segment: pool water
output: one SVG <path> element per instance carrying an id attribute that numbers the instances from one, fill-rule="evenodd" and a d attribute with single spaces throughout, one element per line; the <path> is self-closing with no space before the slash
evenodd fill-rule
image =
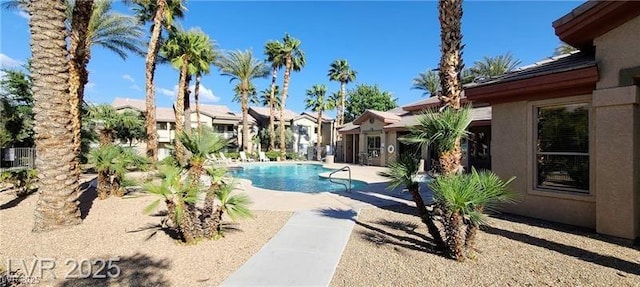
<path id="1" fill-rule="evenodd" d="M 253 186 L 272 190 L 310 193 L 340 191 L 345 191 L 348 184 L 348 180 L 334 180 L 345 184 L 341 184 L 331 183 L 328 179 L 320 178 L 318 174 L 331 171 L 333 170 L 324 168 L 320 165 L 312 164 L 256 164 L 254 165 L 246 165 L 243 169 L 233 170 L 231 172 L 234 177 L 242 178 L 250 180 Z M 352 180 L 352 189 L 362 189 L 368 185 L 364 182 Z"/>

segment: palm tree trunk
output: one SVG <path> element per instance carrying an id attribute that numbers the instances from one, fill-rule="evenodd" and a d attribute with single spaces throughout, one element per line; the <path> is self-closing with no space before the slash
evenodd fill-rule
<path id="1" fill-rule="evenodd" d="M 285 126 L 284 111 L 286 107 L 286 100 L 288 93 L 290 79 L 290 75 L 292 67 L 292 60 L 290 56 L 286 58 L 285 67 L 283 87 L 283 91 L 281 99 L 280 108 L 280 116 L 279 120 L 280 134 L 280 151 L 281 159 L 286 159 L 286 147 L 285 130 Z"/>
<path id="2" fill-rule="evenodd" d="M 196 114 L 197 126 L 198 134 L 201 135 L 202 131 L 200 119 L 199 98 L 199 90 L 201 78 L 201 74 L 199 72 L 196 76 L 194 91 L 195 110 Z"/>
<path id="3" fill-rule="evenodd" d="M 108 171 L 100 171 L 98 172 L 97 183 L 97 192 L 99 199 L 103 200 L 104 199 L 108 198 L 110 189 L 111 189 L 110 184 L 109 175 Z"/>
<path id="4" fill-rule="evenodd" d="M 180 71 L 178 92 L 174 108 L 175 118 L 176 122 L 175 129 L 176 138 L 174 140 L 176 158 L 181 165 L 185 165 L 184 152 L 184 148 L 181 142 L 177 139 L 178 135 L 184 132 L 184 96 L 185 91 L 184 86 L 186 83 L 186 78 L 188 70 L 188 63 L 184 60 Z"/>
<path id="5" fill-rule="evenodd" d="M 423 199 L 419 192 L 419 185 L 408 186 L 409 191 L 411 192 L 413 200 L 416 205 L 418 215 L 421 219 L 426 225 L 429 233 L 432 237 L 434 242 L 439 248 L 443 248 L 446 246 L 439 229 L 434 222 L 428 211 L 426 207 Z"/>
<path id="6" fill-rule="evenodd" d="M 321 134 L 322 126 L 322 109 L 319 109 L 318 112 L 318 117 L 317 122 L 318 128 L 317 137 L 316 150 L 317 148 L 316 154 L 318 162 L 319 161 L 321 161 L 322 149 L 322 142 L 321 144 L 322 138 Z"/>
<path id="7" fill-rule="evenodd" d="M 447 175 L 456 174 L 462 172 L 462 168 L 461 163 L 462 155 L 460 143 L 460 139 L 458 139 L 453 149 L 453 150 L 441 153 L 439 159 L 439 163 L 442 169 L 443 174 Z"/>
<path id="8" fill-rule="evenodd" d="M 191 123 L 190 102 L 190 92 L 189 87 L 192 76 L 188 73 L 187 74 L 185 79 L 184 94 L 184 123 L 185 131 L 190 132 L 191 130 Z"/>
<path id="9" fill-rule="evenodd" d="M 72 118 L 73 136 L 73 143 L 74 153 L 79 154 L 81 147 L 81 130 L 82 126 L 81 117 L 81 108 L 86 78 L 86 67 L 89 57 L 88 58 L 87 32 L 93 9 L 93 0 L 76 1 L 73 10 L 70 43 L 69 80 L 70 90 L 70 101 Z"/>
<path id="10" fill-rule="evenodd" d="M 243 126 L 242 131 L 242 150 L 244 151 L 248 151 L 249 139 L 248 115 L 248 94 L 247 92 L 248 86 L 246 83 L 242 83 L 242 92 L 241 90 L 242 95 L 241 104 L 242 112 L 243 116 L 242 121 Z"/>
<path id="11" fill-rule="evenodd" d="M 457 109 L 461 109 L 460 98 L 462 89 L 461 78 L 462 65 L 461 50 L 462 35 L 461 31 L 462 7 L 463 0 L 439 0 L 439 19 L 441 27 L 441 57 L 439 67 L 439 75 L 441 87 L 440 101 L 444 104 L 452 108 Z"/>
<path id="12" fill-rule="evenodd" d="M 447 239 L 447 244 L 449 255 L 453 258 L 459 261 L 464 261 L 465 257 L 464 250 L 465 239 L 464 238 L 464 231 L 463 218 L 459 213 L 455 212 L 449 215 L 447 227 L 445 231 Z"/>
<path id="13" fill-rule="evenodd" d="M 67 50 L 65 20 L 65 3 L 61 0 L 31 0 L 29 4 L 30 18 L 29 23 L 31 36 L 32 68 L 34 105 L 33 109 L 36 153 L 36 166 L 40 178 L 39 199 L 36 206 L 34 232 L 40 232 L 81 223 L 80 214 L 78 207 L 79 183 L 79 172 L 76 172 L 78 155 L 73 146 L 73 131 L 72 126 L 73 116 L 71 110 L 69 88 L 69 67 Z"/>
<path id="14" fill-rule="evenodd" d="M 148 49 L 145 61 L 145 67 L 146 81 L 145 85 L 146 91 L 146 105 L 145 122 L 147 138 L 147 155 L 152 162 L 156 162 L 157 160 L 158 139 L 156 123 L 156 114 L 155 91 L 154 80 L 157 56 L 159 48 L 159 42 L 162 29 L 162 21 L 164 17 L 164 13 L 166 6 L 166 0 L 157 0 L 157 9 L 154 18 Z"/>
<path id="15" fill-rule="evenodd" d="M 269 150 L 274 150 L 275 148 L 275 101 L 276 103 L 275 95 L 275 91 L 277 76 L 277 68 L 273 68 L 272 73 L 271 90 L 269 102 L 270 113 L 269 126 Z"/>
<path id="16" fill-rule="evenodd" d="M 340 108 L 338 120 L 338 125 L 341 126 L 344 124 L 345 112 L 346 91 L 346 84 L 345 82 L 341 82 L 341 91 Z"/>

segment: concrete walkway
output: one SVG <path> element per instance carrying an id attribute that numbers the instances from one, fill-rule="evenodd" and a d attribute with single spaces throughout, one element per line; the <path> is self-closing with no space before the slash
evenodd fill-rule
<path id="1" fill-rule="evenodd" d="M 329 208 L 311 211 L 296 211 L 279 232 L 257 253 L 223 282 L 222 286 L 329 286 L 343 251 L 349 239 L 353 227 L 355 223 L 356 211 L 352 209 L 336 209 Z"/>

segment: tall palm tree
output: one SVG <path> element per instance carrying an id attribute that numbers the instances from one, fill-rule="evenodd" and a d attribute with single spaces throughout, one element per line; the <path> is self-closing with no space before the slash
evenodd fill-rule
<path id="1" fill-rule="evenodd" d="M 444 105 L 456 109 L 461 109 L 460 98 L 462 90 L 461 77 L 460 77 L 463 65 L 462 58 L 462 40 L 461 23 L 463 11 L 462 6 L 463 0 L 439 0 L 438 8 L 441 31 L 441 57 L 439 65 L 439 76 L 441 89 L 440 100 Z"/>
<path id="2" fill-rule="evenodd" d="M 567 54 L 576 51 L 578 51 L 578 49 L 564 42 L 561 42 L 558 47 L 554 50 L 554 54 L 555 56 Z"/>
<path id="3" fill-rule="evenodd" d="M 330 99 L 326 97 L 327 87 L 324 85 L 315 85 L 306 91 L 307 98 L 305 100 L 306 105 L 306 109 L 309 109 L 314 112 L 317 112 L 317 124 L 318 128 L 316 144 L 316 152 L 317 160 L 321 162 L 322 142 L 322 134 L 321 136 L 322 126 L 323 112 L 334 108 L 333 103 Z"/>
<path id="4" fill-rule="evenodd" d="M 511 71 L 517 67 L 521 62 L 520 60 L 514 58 L 509 52 L 505 54 L 492 57 L 486 57 L 481 61 L 476 61 L 473 67 L 470 68 L 470 72 L 474 75 L 475 78 L 485 79 L 499 76 Z"/>
<path id="5" fill-rule="evenodd" d="M 416 89 L 424 91 L 423 95 L 429 94 L 429 97 L 435 97 L 440 90 L 440 86 L 438 74 L 432 70 L 427 70 L 426 72 L 420 73 L 417 77 L 413 79 L 413 84 L 412 89 Z"/>
<path id="6" fill-rule="evenodd" d="M 81 107 L 85 83 L 85 78 L 88 78 L 86 69 L 89 59 L 89 52 L 90 46 L 88 42 L 89 28 L 94 4 L 93 0 L 85 1 L 74 1 L 72 11 L 71 17 L 66 17 L 71 19 L 70 40 L 69 57 L 70 55 L 69 68 L 69 78 L 70 98 L 73 132 L 73 143 L 74 153 L 79 155 L 81 143 Z M 71 1 L 66 1 L 68 6 Z"/>
<path id="7" fill-rule="evenodd" d="M 189 84 L 188 79 L 190 75 L 195 73 L 197 69 L 207 65 L 211 59 L 210 53 L 214 47 L 209 37 L 205 33 L 198 29 L 192 29 L 188 31 L 178 31 L 171 34 L 169 38 L 161 48 L 162 55 L 170 61 L 173 67 L 180 71 L 179 78 L 178 91 L 174 108 L 176 120 L 176 134 L 181 133 L 185 128 L 190 129 L 190 125 L 185 127 L 185 116 L 191 117 L 189 114 L 185 115 L 186 104 L 190 101 L 187 93 Z M 180 142 L 176 138 L 175 145 L 175 151 L 177 160 L 182 163 L 184 162 L 184 151 Z"/>
<path id="8" fill-rule="evenodd" d="M 278 93 L 276 83 L 278 70 L 282 68 L 285 63 L 282 52 L 283 44 L 277 40 L 273 41 L 268 41 L 265 46 L 265 54 L 267 58 L 267 61 L 271 63 L 271 71 L 272 79 L 270 88 L 269 105 L 268 104 L 270 116 L 269 123 L 269 150 L 275 150 L 275 111 L 276 107 L 279 108 L 279 104 L 276 106 L 275 102 L 280 100 L 276 97 Z"/>
<path id="9" fill-rule="evenodd" d="M 332 81 L 336 81 L 340 82 L 340 92 L 341 98 L 337 113 L 338 126 L 344 125 L 345 98 L 346 100 L 346 84 L 355 81 L 357 75 L 357 71 L 351 69 L 346 59 L 341 59 L 337 60 L 330 64 L 330 68 L 328 74 L 329 79 Z"/>
<path id="10" fill-rule="evenodd" d="M 234 51 L 229 51 L 219 58 L 216 64 L 220 69 L 223 75 L 230 77 L 230 82 L 238 81 L 238 90 L 241 96 L 241 105 L 243 116 L 242 122 L 243 126 L 242 131 L 242 147 L 244 151 L 248 150 L 250 137 L 248 123 L 248 114 L 249 96 L 253 87 L 252 82 L 253 79 L 266 77 L 269 73 L 269 67 L 263 62 L 255 58 L 250 50 L 241 51 L 238 50 Z"/>
<path id="11" fill-rule="evenodd" d="M 182 3 L 182 0 L 130 0 L 137 5 L 136 11 L 139 19 L 142 23 L 152 22 L 149 44 L 145 60 L 145 72 L 146 80 L 145 84 L 146 96 L 146 102 L 145 121 L 147 136 L 147 155 L 153 162 L 157 161 L 157 150 L 158 144 L 156 122 L 155 92 L 154 79 L 157 60 L 163 27 L 169 30 L 174 30 L 173 26 L 174 18 L 182 18 L 185 8 Z"/>
<path id="12" fill-rule="evenodd" d="M 281 50 L 281 56 L 284 60 L 285 68 L 283 86 L 283 91 L 281 99 L 280 116 L 279 124 L 280 130 L 280 150 L 281 158 L 285 158 L 286 152 L 285 125 L 284 116 L 284 112 L 286 108 L 286 102 L 290 82 L 291 72 L 294 71 L 299 71 L 306 65 L 306 59 L 304 53 L 301 48 L 301 41 L 292 37 L 288 34 L 285 34 L 283 41 L 283 46 Z"/>
<path id="13" fill-rule="evenodd" d="M 199 92 L 202 75 L 210 73 L 210 66 L 214 63 L 217 56 L 215 49 L 216 43 L 211 39 L 211 49 L 209 50 L 204 49 L 200 55 L 200 61 L 194 64 L 195 73 L 195 77 L 194 96 L 196 116 L 198 131 L 201 135 L 202 132 L 200 117 Z"/>
<path id="14" fill-rule="evenodd" d="M 28 6 L 30 17 L 29 23 L 31 36 L 32 68 L 34 104 L 33 112 L 35 121 L 34 125 L 36 150 L 38 157 L 36 167 L 40 176 L 39 199 L 36 206 L 34 231 L 45 231 L 81 223 L 77 200 L 79 193 L 79 180 L 75 172 L 77 157 L 73 147 L 73 136 L 71 126 L 72 119 L 69 89 L 69 68 L 65 24 L 65 3 L 61 0 L 31 0 Z"/>
<path id="15" fill-rule="evenodd" d="M 280 108 L 280 91 L 279 86 L 276 85 L 274 89 L 270 88 L 267 88 L 261 91 L 260 94 L 258 103 L 263 106 L 271 108 L 275 110 Z M 276 91 L 272 94 L 274 94 L 274 98 L 272 101 L 271 95 L 273 91 Z"/>

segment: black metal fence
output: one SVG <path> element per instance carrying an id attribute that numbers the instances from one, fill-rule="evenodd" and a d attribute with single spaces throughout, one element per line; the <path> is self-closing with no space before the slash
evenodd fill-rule
<path id="1" fill-rule="evenodd" d="M 35 159 L 36 155 L 35 148 L 29 147 L 13 147 L 9 148 L 0 148 L 0 170 L 8 169 L 23 168 L 35 168 Z"/>

